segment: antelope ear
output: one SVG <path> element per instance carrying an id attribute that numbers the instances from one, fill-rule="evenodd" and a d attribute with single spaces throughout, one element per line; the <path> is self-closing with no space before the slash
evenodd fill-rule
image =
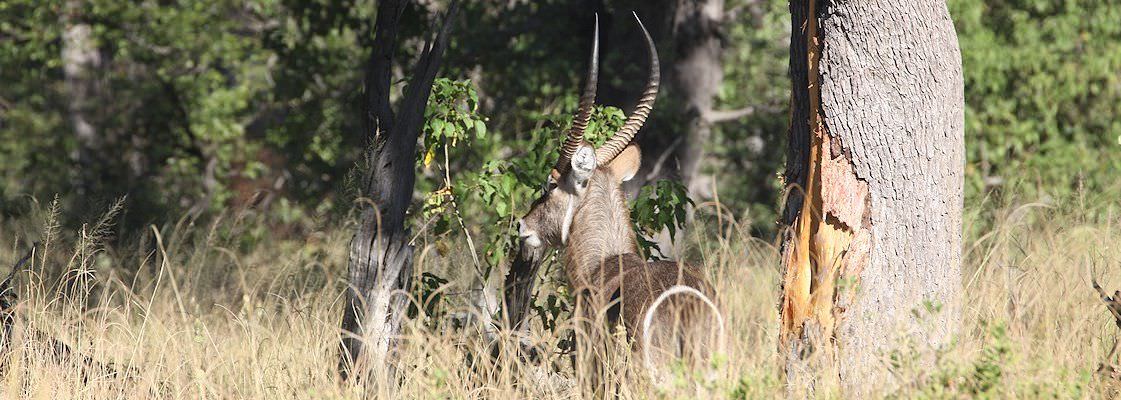
<path id="1" fill-rule="evenodd" d="M 608 164 L 608 168 L 614 176 L 622 181 L 629 181 L 636 175 L 640 167 L 641 161 L 641 154 L 638 146 L 634 144 L 630 144 L 614 159 Z"/>

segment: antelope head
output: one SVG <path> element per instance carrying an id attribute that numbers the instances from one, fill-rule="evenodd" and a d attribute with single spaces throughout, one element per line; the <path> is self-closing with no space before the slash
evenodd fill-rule
<path id="1" fill-rule="evenodd" d="M 659 63 L 652 37 L 635 14 L 635 18 L 645 37 L 650 57 L 650 73 L 648 83 L 635 109 L 620 129 L 598 149 L 589 144 L 584 138 L 595 100 L 598 70 L 598 17 L 597 19 L 587 80 L 571 127 L 568 131 L 556 163 L 545 182 L 541 196 L 534 201 L 529 212 L 519 222 L 519 234 L 526 245 L 537 247 L 543 246 L 560 247 L 568 244 L 577 214 L 591 210 L 626 219 L 624 237 L 615 237 L 613 241 L 629 241 L 624 247 L 635 247 L 633 234 L 630 230 L 629 216 L 621 190 L 622 183 L 632 178 L 637 173 L 641 159 L 637 146 L 630 143 L 646 120 L 652 108 L 659 86 Z"/>

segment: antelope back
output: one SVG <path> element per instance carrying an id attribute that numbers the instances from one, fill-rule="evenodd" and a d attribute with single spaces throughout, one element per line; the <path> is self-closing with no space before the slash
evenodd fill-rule
<path id="1" fill-rule="evenodd" d="M 724 333 L 723 317 L 715 301 L 716 293 L 700 269 L 691 264 L 673 261 L 646 261 L 636 254 L 630 253 L 605 259 L 596 270 L 585 279 L 573 283 L 586 306 L 583 320 L 596 321 L 599 316 L 606 317 L 607 326 L 622 324 L 636 351 L 643 355 L 643 360 L 651 370 L 663 370 L 671 360 L 702 367 L 720 350 Z"/>

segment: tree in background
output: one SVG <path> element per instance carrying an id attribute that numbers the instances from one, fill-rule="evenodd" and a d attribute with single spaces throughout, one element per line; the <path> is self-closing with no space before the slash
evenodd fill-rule
<path id="1" fill-rule="evenodd" d="M 599 1 L 588 7 L 605 13 L 605 68 L 622 79 L 608 79 L 602 84 L 601 95 L 603 102 L 626 110 L 637 95 L 626 83 L 641 79 L 642 68 L 632 61 L 641 58 L 640 49 L 619 45 L 640 40 L 627 30 L 612 28 L 612 15 L 634 9 L 647 20 L 664 60 L 662 73 L 667 83 L 659 98 L 660 112 L 654 114 L 638 139 L 643 148 L 655 149 L 644 153 L 643 171 L 628 186 L 630 190 L 662 180 L 671 180 L 685 185 L 691 198 L 700 203 L 720 198 L 726 217 L 734 217 L 757 234 L 768 237 L 774 230 L 774 205 L 780 189 L 773 172 L 782 165 L 782 134 L 789 118 L 785 109 L 789 91 L 786 81 L 786 47 L 789 25 L 784 4 L 751 0 L 668 0 L 651 2 L 623 1 Z M 713 216 L 714 208 L 705 206 L 702 217 Z M 671 240 L 663 232 L 658 241 L 666 245 Z"/>
<path id="2" fill-rule="evenodd" d="M 237 1 L 174 4 L 153 2 L 140 6 L 125 2 L 94 0 L 90 1 L 10 1 L 0 5 L 5 20 L 0 25 L 0 72 L 7 83 L 0 91 L 0 137 L 6 143 L 0 151 L 3 166 L 0 208 L 10 216 L 24 212 L 13 199 L 28 194 L 44 198 L 64 193 L 67 221 L 80 220 L 88 205 L 104 203 L 126 194 L 129 198 L 123 225 L 133 227 L 166 217 L 168 211 L 197 215 L 230 203 L 238 177 L 260 177 L 267 169 L 287 167 L 263 164 L 258 156 L 267 144 L 277 103 L 299 105 L 300 99 L 272 97 L 278 61 L 274 50 L 263 43 L 283 27 L 298 31 L 300 24 L 281 25 L 289 10 Z M 308 178 L 296 192 L 323 186 Z M 314 159 L 321 153 L 304 151 L 299 159 Z M 317 177 L 330 169 L 321 169 L 313 174 Z"/>
<path id="3" fill-rule="evenodd" d="M 786 177 L 791 193 L 785 206 L 782 262 L 784 269 L 782 286 L 780 349 L 788 385 L 796 393 L 839 382 L 845 394 L 860 398 L 892 386 L 886 358 L 933 363 L 933 353 L 950 343 L 957 331 L 960 311 L 964 144 L 963 139 L 964 107 L 961 59 L 954 27 L 944 1 L 935 0 L 904 4 L 888 1 L 866 2 L 808 0 L 791 2 L 793 36 L 791 41 L 792 115 Z"/>
<path id="4" fill-rule="evenodd" d="M 96 79 L 101 62 L 99 52 L 93 41 L 91 26 L 80 19 L 81 5 L 78 1 L 67 1 L 62 17 L 62 58 L 70 118 L 78 146 L 73 156 L 77 168 L 74 185 L 79 196 L 87 196 L 95 191 L 87 186 L 97 182 L 97 172 L 106 162 L 102 159 L 105 154 L 105 144 L 103 138 L 99 136 L 91 120 L 91 116 L 96 98 L 94 91 L 98 88 Z"/>

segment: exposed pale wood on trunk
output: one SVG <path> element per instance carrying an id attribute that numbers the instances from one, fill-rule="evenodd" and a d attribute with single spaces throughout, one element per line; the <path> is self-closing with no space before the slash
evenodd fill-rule
<path id="1" fill-rule="evenodd" d="M 957 331 L 960 302 L 960 265 L 963 149 L 963 94 L 960 55 L 954 30 L 944 2 L 935 0 L 908 3 L 801 0 L 791 2 L 792 22 L 791 71 L 793 83 L 791 133 L 786 178 L 789 185 L 799 185 L 788 198 L 782 221 L 792 227 L 784 236 L 783 324 L 780 343 L 786 363 L 785 370 L 792 393 L 812 392 L 819 383 L 838 382 L 847 395 L 860 395 L 891 389 L 893 383 L 884 359 L 891 351 L 916 352 L 922 362 L 929 362 L 933 350 L 946 345 Z"/>

